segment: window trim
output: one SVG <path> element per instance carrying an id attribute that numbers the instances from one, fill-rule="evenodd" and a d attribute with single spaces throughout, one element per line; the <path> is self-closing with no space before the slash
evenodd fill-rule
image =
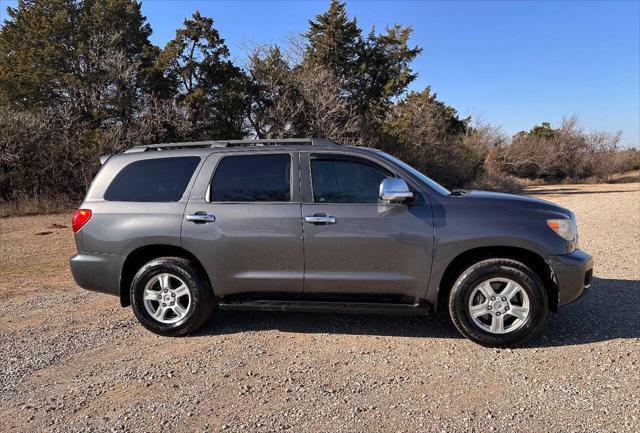
<path id="1" fill-rule="evenodd" d="M 299 201 L 293 201 L 294 197 L 293 183 L 294 177 L 294 154 L 284 151 L 282 152 L 258 152 L 231 154 L 225 154 L 220 157 L 213 168 L 212 173 L 208 182 L 204 199 L 206 203 L 215 204 L 286 204 L 299 203 Z M 214 178 L 223 160 L 227 158 L 238 157 L 274 156 L 278 155 L 284 155 L 289 157 L 290 172 L 289 175 L 289 201 L 211 201 L 211 190 Z"/>
<path id="2" fill-rule="evenodd" d="M 356 202 L 316 202 L 313 184 L 313 176 L 312 161 L 315 159 L 320 159 L 344 161 L 353 162 L 369 166 L 389 174 L 389 178 L 399 178 L 397 174 L 376 162 L 358 155 L 329 153 L 309 153 L 308 157 L 309 179 L 311 198 L 310 204 L 315 205 L 365 205 L 369 206 L 392 205 L 408 205 L 401 203 L 390 203 L 378 202 L 374 203 Z"/>

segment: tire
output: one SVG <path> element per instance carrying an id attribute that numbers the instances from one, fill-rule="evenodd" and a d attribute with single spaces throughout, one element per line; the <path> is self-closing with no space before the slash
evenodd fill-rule
<path id="1" fill-rule="evenodd" d="M 212 289 L 201 273 L 187 259 L 175 257 L 164 257 L 152 260 L 141 267 L 133 279 L 130 294 L 131 305 L 135 315 L 141 324 L 153 333 L 164 336 L 182 336 L 193 332 L 202 326 L 208 319 L 215 305 L 215 300 Z"/>
<path id="2" fill-rule="evenodd" d="M 523 263 L 509 259 L 488 259 L 474 264 L 463 272 L 454 284 L 449 297 L 449 312 L 455 326 L 464 336 L 481 345 L 492 347 L 511 347 L 524 343 L 536 334 L 543 327 L 548 311 L 547 291 L 540 277 Z"/>

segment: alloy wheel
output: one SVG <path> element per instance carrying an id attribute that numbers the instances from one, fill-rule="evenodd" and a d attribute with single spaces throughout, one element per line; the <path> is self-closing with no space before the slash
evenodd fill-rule
<path id="1" fill-rule="evenodd" d="M 167 273 L 163 273 L 154 276 L 149 280 L 145 286 L 143 293 L 143 300 L 144 306 L 147 312 L 152 318 L 161 323 L 168 324 L 176 323 L 186 317 L 191 305 L 191 293 L 188 287 L 181 278 L 173 274 Z"/>
<path id="2" fill-rule="evenodd" d="M 516 330 L 523 326 L 530 314 L 530 303 L 528 295 L 522 286 L 513 280 L 506 278 L 492 278 L 482 282 L 475 287 L 471 293 L 468 304 L 468 312 L 474 323 L 483 330 L 493 334 L 505 334 Z"/>

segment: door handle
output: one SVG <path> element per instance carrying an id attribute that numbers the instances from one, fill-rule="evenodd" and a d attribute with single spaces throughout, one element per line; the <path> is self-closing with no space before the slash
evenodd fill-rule
<path id="1" fill-rule="evenodd" d="M 304 219 L 306 223 L 315 224 L 335 224 L 336 222 L 336 218 L 337 217 L 324 214 L 314 214 L 316 215 L 309 216 L 305 216 Z"/>
<path id="2" fill-rule="evenodd" d="M 186 220 L 189 221 L 197 223 L 206 223 L 215 222 L 216 218 L 215 219 L 215 215 L 202 212 L 197 212 L 194 214 L 187 214 L 186 216 Z"/>

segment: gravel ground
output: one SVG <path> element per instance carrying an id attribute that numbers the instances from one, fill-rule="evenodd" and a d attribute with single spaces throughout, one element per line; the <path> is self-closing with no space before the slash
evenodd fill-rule
<path id="1" fill-rule="evenodd" d="M 596 258 L 595 280 L 589 295 L 551 315 L 542 333 L 525 347 L 512 350 L 485 349 L 460 337 L 446 318 L 415 318 L 345 315 L 218 312 L 196 336 L 178 339 L 157 337 L 137 324 L 130 309 L 121 309 L 116 298 L 78 289 L 70 278 L 65 261 L 74 248 L 69 228 L 55 228 L 52 224 L 68 224 L 69 215 L 0 219 L 0 430 L 14 432 L 137 431 L 160 432 L 178 431 L 317 432 L 501 431 L 640 432 L 640 184 L 634 184 L 540 187 L 531 188 L 531 193 L 571 208 L 577 214 L 582 247 Z"/>

